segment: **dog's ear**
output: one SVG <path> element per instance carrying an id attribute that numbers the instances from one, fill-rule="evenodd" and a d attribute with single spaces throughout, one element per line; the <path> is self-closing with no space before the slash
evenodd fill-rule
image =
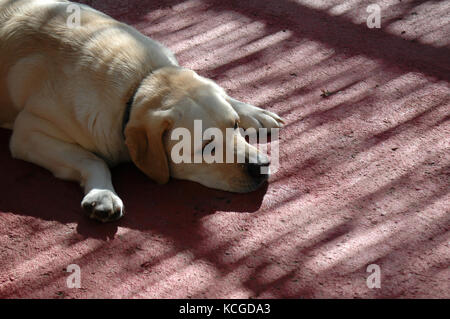
<path id="1" fill-rule="evenodd" d="M 163 135 L 165 131 L 171 127 L 173 122 L 167 111 L 150 110 L 143 119 L 136 124 L 130 123 L 125 130 L 125 142 L 128 148 L 132 160 L 137 167 L 152 179 L 158 183 L 163 184 L 168 182 L 170 174 L 168 161 L 163 141 Z"/>

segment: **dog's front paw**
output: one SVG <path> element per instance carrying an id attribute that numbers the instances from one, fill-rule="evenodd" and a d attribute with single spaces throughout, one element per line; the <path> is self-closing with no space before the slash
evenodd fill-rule
<path id="1" fill-rule="evenodd" d="M 279 128 L 283 126 L 284 120 L 276 114 L 272 112 L 268 111 L 252 105 L 238 101 L 233 101 L 232 105 L 240 117 L 240 126 L 245 129 L 252 128 L 258 129 L 261 128 Z"/>
<path id="2" fill-rule="evenodd" d="M 124 208 L 122 200 L 115 194 L 109 190 L 93 189 L 83 198 L 81 205 L 84 210 L 89 217 L 105 223 L 115 221 L 121 218 L 123 215 Z"/>

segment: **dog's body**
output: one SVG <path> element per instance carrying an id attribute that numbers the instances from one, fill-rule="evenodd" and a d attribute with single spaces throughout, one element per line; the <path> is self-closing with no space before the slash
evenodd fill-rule
<path id="1" fill-rule="evenodd" d="M 0 0 L 0 126 L 13 129 L 10 147 L 13 156 L 48 168 L 56 177 L 78 181 L 84 186 L 85 194 L 82 204 L 91 217 L 104 221 L 114 220 L 122 216 L 123 204 L 114 191 L 108 166 L 131 160 L 145 173 L 157 182 L 166 182 L 170 176 L 198 181 L 208 186 L 233 191 L 248 191 L 254 189 L 262 180 L 253 181 L 237 166 L 174 165 L 166 156 L 173 145 L 163 133 L 178 126 L 190 128 L 193 119 L 203 119 L 211 126 L 222 127 L 239 120 L 243 127 L 280 127 L 281 119 L 274 114 L 230 98 L 215 83 L 179 66 L 174 56 L 167 48 L 143 35 L 133 28 L 117 21 L 87 6 L 81 5 L 80 26 L 68 27 L 70 1 L 60 0 Z M 224 170 L 229 175 L 241 178 L 240 184 L 231 181 L 219 182 Z M 131 114 L 124 133 L 124 117 L 127 111 L 127 103 L 132 103 Z"/>
<path id="2" fill-rule="evenodd" d="M 33 120 L 17 121 L 15 129 L 19 130 L 18 125 L 30 126 L 37 119 L 50 122 L 38 124 L 46 126 L 40 130 L 48 130 L 47 126 L 51 126 L 57 139 L 79 145 L 83 148 L 99 155 L 113 164 L 129 159 L 128 152 L 121 131 L 122 119 L 127 101 L 141 80 L 152 70 L 171 65 L 176 66 L 177 62 L 169 50 L 158 43 L 142 35 L 131 27 L 116 21 L 84 6 L 80 21 L 83 28 L 65 28 L 68 15 L 65 1 L 20 1 L 12 2 L 10 10 L 0 9 L 0 81 L 0 123 L 11 126 L 17 114 L 21 112 L 20 117 L 33 116 Z M 2 0 L 0 6 L 12 1 Z M 64 101 L 56 101 L 56 97 L 64 98 Z"/>

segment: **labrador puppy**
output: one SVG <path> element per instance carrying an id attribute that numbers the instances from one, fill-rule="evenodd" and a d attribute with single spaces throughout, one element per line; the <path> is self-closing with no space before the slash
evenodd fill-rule
<path id="1" fill-rule="evenodd" d="M 109 167 L 130 160 L 143 172 L 158 183 L 167 183 L 170 177 L 195 181 L 209 187 L 234 192 L 248 192 L 254 190 L 268 178 L 256 168 L 269 165 L 268 157 L 257 151 L 253 163 L 175 163 L 170 155 L 176 141 L 170 138 L 172 131 L 178 128 L 194 131 L 194 120 L 203 120 L 203 129 L 214 127 L 225 132 L 228 127 L 235 130 L 228 139 L 242 143 L 224 143 L 224 148 L 233 147 L 231 151 L 249 158 L 251 148 L 237 128 L 238 124 L 244 128 L 279 128 L 284 121 L 275 114 L 231 98 L 216 83 L 178 65 L 176 58 L 166 47 L 142 34 L 135 29 L 87 6 L 78 4 L 80 21 L 76 26 L 68 22 L 72 2 L 61 0 L 0 0 L 0 125 L 13 130 L 9 148 L 13 157 L 34 163 L 48 169 L 58 178 L 80 182 L 86 193 L 81 204 L 89 217 L 104 222 L 113 221 L 122 217 L 125 207 L 113 188 Z M 203 142 L 199 149 L 192 148 L 190 156 L 199 151 L 214 140 Z"/>

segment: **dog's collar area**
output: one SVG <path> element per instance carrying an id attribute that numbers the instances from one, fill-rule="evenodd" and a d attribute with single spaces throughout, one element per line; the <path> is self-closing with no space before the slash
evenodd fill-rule
<path id="1" fill-rule="evenodd" d="M 131 95 L 127 102 L 126 101 L 126 106 L 123 117 L 122 124 L 122 134 L 125 138 L 125 129 L 130 119 L 131 109 L 137 92 L 143 80 L 144 79 L 149 75 L 153 73 L 153 71 L 150 71 L 136 86 L 133 90 Z"/>
<path id="2" fill-rule="evenodd" d="M 125 129 L 127 124 L 128 124 L 130 117 L 131 110 L 134 100 L 137 90 L 138 89 L 135 89 L 132 94 L 128 101 L 126 102 L 126 106 L 123 117 L 122 126 L 122 133 L 125 138 Z"/>

